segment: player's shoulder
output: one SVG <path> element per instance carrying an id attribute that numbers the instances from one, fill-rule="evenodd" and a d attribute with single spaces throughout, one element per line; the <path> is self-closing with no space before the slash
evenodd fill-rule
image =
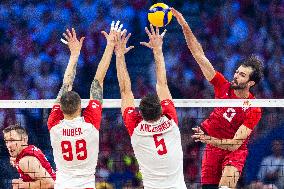
<path id="1" fill-rule="evenodd" d="M 21 169 L 25 172 L 29 170 L 32 166 L 29 165 L 41 165 L 41 164 L 38 158 L 34 156 L 30 155 L 28 155 L 23 157 L 19 160 L 19 165 Z M 32 167 L 36 167 L 38 166 L 34 166 Z"/>

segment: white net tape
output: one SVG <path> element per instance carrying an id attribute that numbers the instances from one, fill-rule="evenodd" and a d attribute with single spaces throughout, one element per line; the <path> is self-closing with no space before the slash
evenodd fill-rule
<path id="1" fill-rule="evenodd" d="M 178 107 L 284 107 L 284 99 L 227 99 L 174 99 L 175 106 Z M 0 108 L 52 108 L 55 101 L 53 98 L 49 100 L 45 99 L 43 100 L 0 100 Z M 103 108 L 121 108 L 121 99 L 103 99 Z M 90 100 L 88 99 L 82 99 L 82 107 L 85 108 Z M 138 106 L 141 99 L 135 99 L 135 105 Z"/>

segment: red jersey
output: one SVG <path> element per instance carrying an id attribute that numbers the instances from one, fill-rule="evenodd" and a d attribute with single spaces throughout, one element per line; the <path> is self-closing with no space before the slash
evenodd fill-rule
<path id="1" fill-rule="evenodd" d="M 37 158 L 42 166 L 42 167 L 46 169 L 46 170 L 55 181 L 56 176 L 50 164 L 41 150 L 33 145 L 29 145 L 29 146 L 22 150 L 18 156 L 17 157 L 15 163 L 17 170 L 20 175 L 20 178 L 25 182 L 31 182 L 36 181 L 29 176 L 29 175 L 24 173 L 19 166 L 19 162 L 23 157 L 28 156 L 32 156 Z"/>
<path id="2" fill-rule="evenodd" d="M 253 107 L 236 107 L 232 108 L 228 107 L 216 107 L 210 115 L 209 118 L 204 121 L 201 126 L 206 133 L 210 136 L 222 139 L 232 139 L 237 131 L 241 125 L 243 125 L 253 130 L 259 121 L 261 117 L 261 109 Z M 239 99 L 235 94 L 233 89 L 231 89 L 231 83 L 227 81 L 221 73 L 216 72 L 215 77 L 209 82 L 214 86 L 215 98 L 218 99 Z M 248 99 L 253 99 L 255 98 L 250 92 Z M 244 143 L 241 148 L 246 148 L 246 146 L 248 139 Z"/>

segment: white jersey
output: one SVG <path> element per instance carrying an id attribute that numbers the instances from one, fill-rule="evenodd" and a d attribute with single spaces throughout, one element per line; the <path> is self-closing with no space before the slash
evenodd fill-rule
<path id="1" fill-rule="evenodd" d="M 126 126 L 131 137 L 131 141 L 133 149 L 139 165 L 140 170 L 142 174 L 143 184 L 145 189 L 186 189 L 183 172 L 183 155 L 180 132 L 177 124 L 178 122 L 175 108 L 173 102 L 170 100 L 163 100 L 161 104 L 163 111 L 162 117 L 157 121 L 153 123 L 146 122 L 134 107 L 129 107 L 125 110 L 123 118 Z"/>
<path id="2" fill-rule="evenodd" d="M 98 157 L 99 147 L 99 131 L 101 119 L 102 108 L 100 102 L 96 100 L 90 100 L 89 104 L 84 111 L 82 117 L 78 117 L 71 120 L 65 120 L 59 105 L 54 106 L 50 114 L 48 121 L 48 127 L 50 132 L 50 136 L 54 159 L 56 166 L 56 174 L 55 189 L 74 188 L 95 188 L 95 174 Z"/>

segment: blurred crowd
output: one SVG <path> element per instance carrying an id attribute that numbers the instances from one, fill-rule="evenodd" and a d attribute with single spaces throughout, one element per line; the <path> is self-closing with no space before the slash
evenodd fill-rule
<path id="1" fill-rule="evenodd" d="M 59 41 L 63 32 L 68 28 L 75 27 L 78 36 L 86 36 L 78 64 L 74 88 L 83 98 L 89 98 L 89 88 L 99 61 L 103 53 L 106 43 L 101 31 L 109 31 L 111 20 L 121 20 L 127 30 L 132 33 L 129 44 L 136 47 L 125 56 L 132 83 L 135 98 L 140 98 L 149 92 L 154 92 L 155 80 L 153 57 L 151 50 L 139 45 L 139 42 L 148 40 L 143 27 L 148 26 L 147 16 L 148 8 L 155 2 L 142 0 L 28 0 L 24 1 L 12 0 L 1 0 L 0 5 L 0 100 L 7 100 L 54 99 L 58 93 L 69 57 L 69 49 Z M 228 80 L 232 79 L 234 71 L 239 62 L 251 54 L 255 54 L 263 60 L 265 69 L 264 79 L 252 90 L 257 98 L 284 98 L 284 0 L 221 0 L 217 1 L 201 0 L 193 0 L 189 1 L 177 0 L 164 2 L 182 12 L 202 46 L 206 55 L 215 68 L 224 74 Z M 130 140 L 122 123 L 119 112 L 108 110 L 103 119 L 100 144 L 100 153 L 97 171 L 97 180 L 103 185 L 96 187 L 132 188 L 141 186 L 141 176 L 130 144 Z M 205 79 L 187 47 L 182 31 L 175 19 L 166 27 L 168 31 L 164 40 L 163 52 L 165 57 L 168 81 L 173 98 L 213 98 L 213 92 L 212 87 Z M 19 122 L 27 128 L 30 135 L 30 141 L 43 149 L 52 161 L 52 156 L 46 124 L 48 110 L 30 109 L 0 109 L 0 117 L 1 129 L 15 122 Z M 207 114 L 208 110 L 197 115 L 195 111 L 179 109 L 182 136 L 183 140 L 185 177 L 189 187 L 198 187 L 200 171 L 200 159 L 203 146 L 195 143 L 190 139 L 191 127 L 196 126 Z M 252 137 L 251 149 L 272 143 L 272 139 L 266 136 L 283 127 L 283 108 L 273 109 L 266 108 L 261 122 Z M 269 155 L 270 151 L 261 153 L 257 156 L 259 160 L 255 161 L 254 157 L 249 157 L 248 166 L 256 169 L 243 176 L 240 187 L 250 184 L 251 187 L 260 188 L 271 187 L 273 183 L 279 188 L 283 187 L 274 182 L 260 179 L 258 172 L 263 157 Z M 106 77 L 104 88 L 104 98 L 120 98 L 115 67 L 112 63 Z M 0 160 L 5 166 L 0 168 L 7 171 L 10 177 L 15 176 L 15 171 L 7 169 L 4 144 L 1 140 Z M 283 140 L 283 136 L 279 136 L 279 141 Z M 46 133 L 39 137 L 38 133 Z"/>

